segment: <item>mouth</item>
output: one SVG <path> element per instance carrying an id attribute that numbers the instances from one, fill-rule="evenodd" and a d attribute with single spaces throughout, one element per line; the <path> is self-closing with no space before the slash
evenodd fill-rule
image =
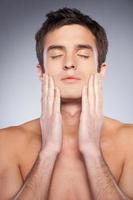
<path id="1" fill-rule="evenodd" d="M 81 79 L 78 78 L 73 76 L 69 76 L 60 80 L 64 81 L 62 82 L 71 83 L 75 83 Z"/>

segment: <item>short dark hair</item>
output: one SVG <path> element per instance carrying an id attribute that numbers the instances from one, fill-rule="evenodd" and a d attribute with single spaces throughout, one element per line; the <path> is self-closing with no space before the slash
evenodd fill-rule
<path id="1" fill-rule="evenodd" d="M 108 49 L 108 41 L 106 33 L 104 29 L 99 23 L 94 20 L 89 16 L 88 15 L 84 15 L 82 12 L 77 9 L 73 8 L 73 9 L 64 7 L 66 8 L 59 9 L 56 11 L 52 11 L 47 14 L 46 15 L 47 19 L 44 22 L 41 27 L 38 31 L 35 36 L 36 42 L 36 50 L 37 56 L 39 63 L 42 67 L 43 71 L 43 60 L 44 40 L 47 33 L 61 27 L 65 25 L 78 24 L 88 28 L 96 38 L 96 45 L 98 53 L 98 72 L 100 69 L 100 65 L 106 60 L 106 56 Z"/>

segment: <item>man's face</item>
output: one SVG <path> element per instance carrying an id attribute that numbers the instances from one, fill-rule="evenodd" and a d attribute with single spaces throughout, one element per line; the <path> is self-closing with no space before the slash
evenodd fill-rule
<path id="1" fill-rule="evenodd" d="M 88 81 L 89 77 L 97 72 L 98 62 L 98 58 L 95 38 L 93 35 L 88 29 L 80 25 L 75 24 L 73 25 L 66 25 L 62 27 L 48 33 L 45 38 L 43 58 L 45 71 L 46 72 L 53 77 L 55 84 L 60 90 L 62 98 L 67 99 L 76 99 L 81 98 L 82 94 L 82 88 Z M 77 80 L 71 79 L 61 80 L 67 76 L 74 76 L 80 78 Z"/>

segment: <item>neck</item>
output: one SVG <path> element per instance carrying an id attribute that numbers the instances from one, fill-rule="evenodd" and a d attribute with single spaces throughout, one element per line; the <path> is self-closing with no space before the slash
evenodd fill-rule
<path id="1" fill-rule="evenodd" d="M 70 149 L 70 151 L 78 148 L 74 148 L 78 145 L 78 134 L 79 124 L 81 109 L 81 103 L 80 101 L 74 102 L 70 101 L 68 102 L 62 102 L 61 107 L 62 122 L 63 136 L 63 149 Z"/>
<path id="2" fill-rule="evenodd" d="M 63 121 L 63 125 L 66 125 L 74 128 L 79 122 L 80 115 L 81 111 L 81 102 L 77 101 L 79 102 L 74 102 L 70 101 L 72 102 L 62 102 L 61 107 L 61 112 Z"/>

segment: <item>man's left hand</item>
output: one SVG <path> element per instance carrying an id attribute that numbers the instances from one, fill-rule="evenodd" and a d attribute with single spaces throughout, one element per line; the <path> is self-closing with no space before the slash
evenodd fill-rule
<path id="1" fill-rule="evenodd" d="M 93 75 L 92 74 L 88 82 L 88 84 L 83 87 L 82 94 L 82 110 L 80 118 L 79 133 L 79 148 L 82 153 L 92 150 L 94 148 L 101 150 L 100 149 L 100 139 L 101 129 L 103 122 L 103 106 L 102 87 L 102 78 L 100 74 L 98 73 L 97 73 Z"/>

